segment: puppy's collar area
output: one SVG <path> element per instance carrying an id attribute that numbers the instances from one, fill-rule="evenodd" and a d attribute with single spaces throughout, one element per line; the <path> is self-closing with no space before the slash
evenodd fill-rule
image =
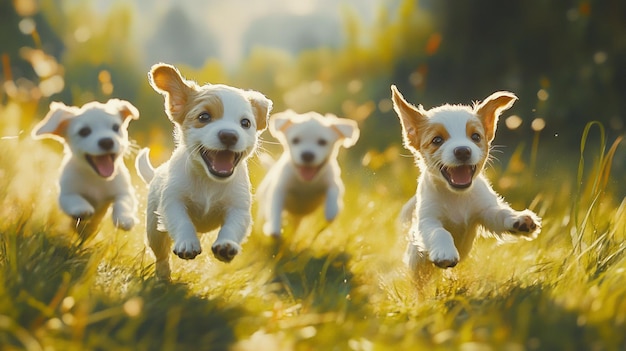
<path id="1" fill-rule="evenodd" d="M 458 166 L 447 167 L 445 166 L 441 167 L 441 172 L 444 177 L 447 181 L 450 186 L 456 189 L 465 189 L 471 186 L 476 169 L 476 165 L 462 165 Z"/>
<path id="2" fill-rule="evenodd" d="M 212 150 L 200 147 L 199 151 L 202 159 L 207 167 L 208 171 L 213 175 L 220 178 L 228 178 L 233 174 L 236 167 L 243 157 L 245 153 L 241 152 L 236 152 L 229 150 Z"/>
<path id="3" fill-rule="evenodd" d="M 115 170 L 115 161 L 118 155 L 114 154 L 95 155 L 85 154 L 85 158 L 94 171 L 100 176 L 104 178 L 109 178 L 114 174 Z"/>

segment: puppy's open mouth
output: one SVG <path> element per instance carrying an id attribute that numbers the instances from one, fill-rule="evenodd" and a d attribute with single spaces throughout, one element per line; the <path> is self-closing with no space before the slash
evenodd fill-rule
<path id="1" fill-rule="evenodd" d="M 323 164 L 316 166 L 300 165 L 296 166 L 296 167 L 301 178 L 305 181 L 312 181 L 316 176 L 317 175 L 324 164 Z"/>
<path id="2" fill-rule="evenodd" d="M 460 165 L 462 166 L 448 167 L 442 167 L 441 172 L 444 177 L 453 188 L 462 189 L 468 188 L 472 183 L 473 177 L 476 170 L 476 165 Z"/>
<path id="3" fill-rule="evenodd" d="M 232 175 L 237 165 L 243 157 L 244 153 L 237 153 L 230 150 L 212 150 L 201 148 L 200 151 L 201 156 L 207 166 L 210 173 L 221 178 L 226 178 Z"/>
<path id="4" fill-rule="evenodd" d="M 85 156 L 87 161 L 91 166 L 97 174 L 104 178 L 108 178 L 112 176 L 115 170 L 115 160 L 117 156 L 116 154 L 92 155 L 86 154 Z"/>

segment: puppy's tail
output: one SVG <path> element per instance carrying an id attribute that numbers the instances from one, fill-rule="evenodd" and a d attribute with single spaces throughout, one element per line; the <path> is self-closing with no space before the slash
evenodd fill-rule
<path id="1" fill-rule="evenodd" d="M 149 149 L 144 147 L 138 154 L 135 161 L 135 167 L 139 176 L 145 183 L 149 184 L 153 179 L 155 174 L 154 169 L 150 162 L 149 157 Z"/>
<path id="2" fill-rule="evenodd" d="M 404 230 L 408 230 L 412 224 L 415 213 L 416 206 L 417 200 L 415 195 L 404 204 L 400 213 L 399 220 L 400 227 Z"/>

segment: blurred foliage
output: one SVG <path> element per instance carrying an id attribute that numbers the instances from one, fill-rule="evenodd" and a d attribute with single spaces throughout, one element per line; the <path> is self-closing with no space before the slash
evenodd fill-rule
<path id="1" fill-rule="evenodd" d="M 358 120 L 362 129 L 362 140 L 353 152 L 359 159 L 370 151 L 382 152 L 399 144 L 399 125 L 391 108 L 389 86 L 396 83 L 412 102 L 429 108 L 445 102 L 466 104 L 482 99 L 496 90 L 511 90 L 521 98 L 507 115 L 519 115 L 521 125 L 511 129 L 501 126 L 495 143 L 517 144 L 530 139 L 533 134 L 532 121 L 539 118 L 543 122 L 541 142 L 562 152 L 577 144 L 586 121 L 597 120 L 606 125 L 609 138 L 623 133 L 624 96 L 626 92 L 626 69 L 622 63 L 626 58 L 626 5 L 619 1 L 586 0 L 573 2 L 515 1 L 504 7 L 494 0 L 459 4 L 450 0 L 438 1 L 392 0 L 381 1 L 374 22 L 366 23 L 349 7 L 342 8 L 343 45 L 331 44 L 314 47 L 302 41 L 300 49 L 263 46 L 263 42 L 250 42 L 255 36 L 248 35 L 246 45 L 248 55 L 233 68 L 217 60 L 214 35 L 194 28 L 179 7 L 174 7 L 162 17 L 144 51 L 131 31 L 135 14 L 129 4 L 115 3 L 106 15 L 95 11 L 91 2 L 80 2 L 19 0 L 1 3 L 3 20 L 0 25 L 2 37 L 4 96 L 14 97 L 7 83 L 37 88 L 41 93 L 29 94 L 43 115 L 50 100 L 60 100 L 70 104 L 81 104 L 93 99 L 124 98 L 136 105 L 144 117 L 131 127 L 131 133 L 142 144 L 166 142 L 165 149 L 171 148 L 171 141 L 150 129 L 157 128 L 167 131 L 171 128 L 162 110 L 162 99 L 147 85 L 145 61 L 147 55 L 176 64 L 189 78 L 201 82 L 223 83 L 261 91 L 275 101 L 275 111 L 291 108 L 298 111 L 315 110 Z M 59 67 L 35 74 L 31 71 L 39 60 L 33 50 Z M 51 76 L 62 77 L 62 84 L 42 86 Z M 277 30 L 267 27 L 266 37 Z M 284 23 L 295 22 L 283 16 Z"/>

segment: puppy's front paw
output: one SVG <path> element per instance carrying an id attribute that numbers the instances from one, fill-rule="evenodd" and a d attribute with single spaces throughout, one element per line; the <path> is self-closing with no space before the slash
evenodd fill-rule
<path id="1" fill-rule="evenodd" d="M 223 240 L 225 241 L 215 242 L 212 247 L 212 251 L 215 257 L 219 260 L 227 263 L 231 261 L 238 254 L 241 249 L 239 245 L 233 241 L 227 240 Z"/>
<path id="2" fill-rule="evenodd" d="M 115 226 L 120 229 L 127 231 L 131 230 L 136 223 L 137 223 L 137 219 L 135 217 L 131 216 L 117 216 L 119 217 L 113 219 L 114 223 Z"/>
<path id="3" fill-rule="evenodd" d="M 538 235 L 541 229 L 541 219 L 535 214 L 529 210 L 524 211 L 520 212 L 515 216 L 510 219 L 510 223 L 511 221 L 509 232 L 519 234 L 530 240 L 535 239 Z"/>
<path id="4" fill-rule="evenodd" d="M 193 259 L 202 252 L 201 246 L 199 241 L 197 238 L 194 240 L 181 240 L 176 242 L 174 246 L 173 252 L 179 257 L 183 259 Z"/>
<path id="5" fill-rule="evenodd" d="M 325 210 L 325 217 L 326 221 L 331 222 L 335 219 L 339 212 L 339 207 L 340 207 L 338 203 L 333 201 L 329 201 L 326 203 Z"/>
<path id="6" fill-rule="evenodd" d="M 71 216 L 73 219 L 78 220 L 83 220 L 88 219 L 94 215 L 95 211 L 95 209 L 91 206 L 88 207 L 86 206 L 82 207 L 78 207 L 74 208 L 68 210 L 67 214 Z"/>
<path id="7" fill-rule="evenodd" d="M 429 258 L 437 267 L 445 269 L 446 268 L 450 268 L 454 267 L 459 263 L 460 257 L 458 252 L 455 247 L 452 249 L 434 249 L 429 252 Z"/>

